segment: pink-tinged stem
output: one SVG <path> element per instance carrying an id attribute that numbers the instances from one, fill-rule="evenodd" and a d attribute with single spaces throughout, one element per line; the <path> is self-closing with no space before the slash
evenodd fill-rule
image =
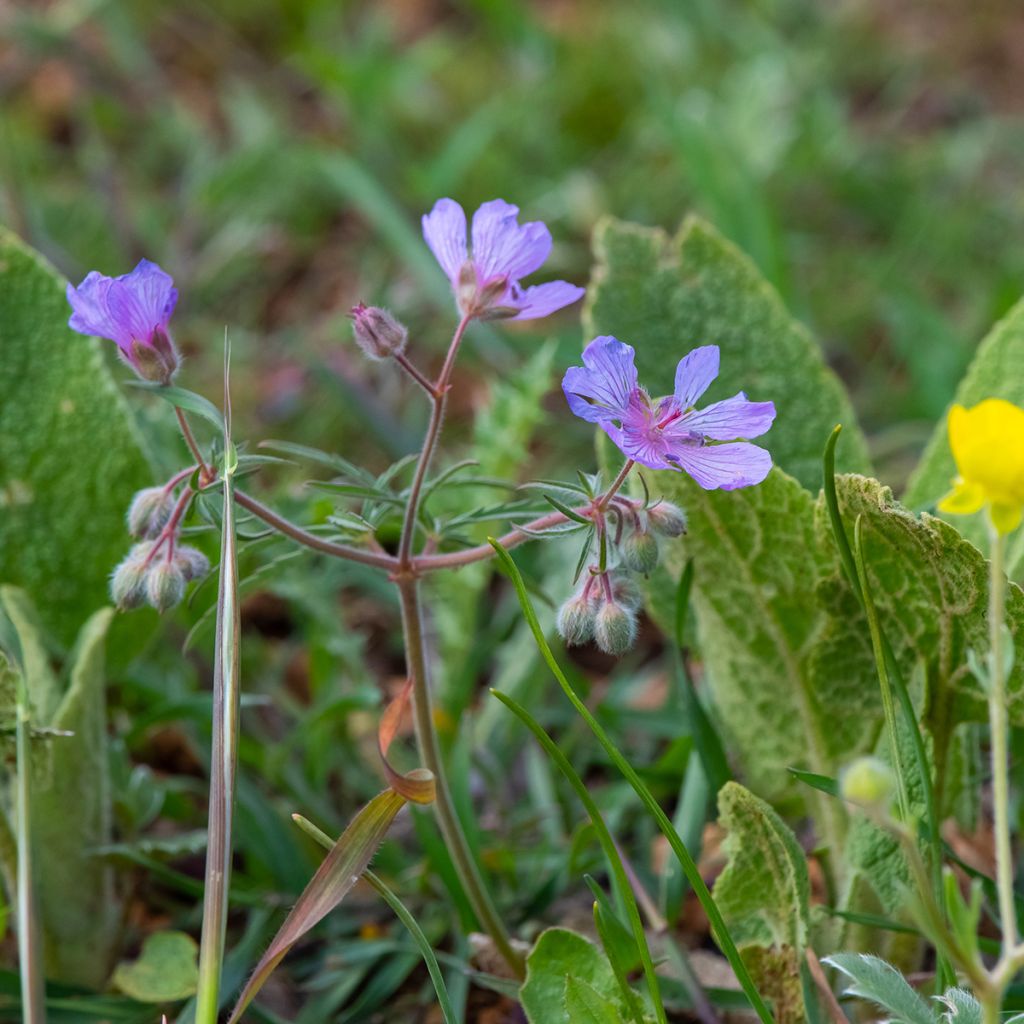
<path id="1" fill-rule="evenodd" d="M 196 462 L 205 472 L 208 468 L 191 428 L 184 410 L 175 405 L 175 411 L 182 434 L 185 441 Z"/>
<path id="2" fill-rule="evenodd" d="M 184 469 L 177 473 L 168 480 L 163 489 L 165 493 L 172 491 L 175 487 L 185 479 L 192 475 L 199 466 L 193 465 Z"/>
<path id="3" fill-rule="evenodd" d="M 435 394 L 434 387 L 431 383 L 421 372 L 402 352 L 394 356 L 395 361 L 427 394 L 431 399 L 435 399 Z"/>

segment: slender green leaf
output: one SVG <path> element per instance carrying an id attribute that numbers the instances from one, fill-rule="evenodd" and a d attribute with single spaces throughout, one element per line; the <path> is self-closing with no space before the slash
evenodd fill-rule
<path id="1" fill-rule="evenodd" d="M 146 381 L 134 380 L 127 382 L 132 386 L 154 394 L 178 409 L 196 414 L 207 421 L 219 431 L 223 430 L 223 417 L 219 409 L 204 396 L 180 387 L 163 385 Z"/>

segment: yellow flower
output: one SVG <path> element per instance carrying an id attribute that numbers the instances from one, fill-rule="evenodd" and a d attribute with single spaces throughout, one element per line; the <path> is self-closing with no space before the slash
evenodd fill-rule
<path id="1" fill-rule="evenodd" d="M 951 408 L 948 420 L 949 441 L 958 471 L 953 490 L 939 502 L 939 509 L 947 513 L 970 514 L 987 507 L 993 526 L 1000 535 L 1009 534 L 1020 525 L 1024 511 L 1024 409 L 1002 399 L 987 399 L 969 409 L 957 404 Z"/>

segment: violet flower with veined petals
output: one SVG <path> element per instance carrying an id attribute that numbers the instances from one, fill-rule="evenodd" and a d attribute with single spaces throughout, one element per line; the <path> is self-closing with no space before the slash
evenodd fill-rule
<path id="1" fill-rule="evenodd" d="M 761 483 L 771 469 L 771 456 L 766 450 L 741 439 L 759 436 L 769 429 L 777 413 L 773 402 L 750 402 L 743 392 L 698 411 L 695 404 L 719 373 L 719 347 L 712 345 L 693 349 L 677 366 L 673 395 L 654 400 L 639 385 L 633 348 L 608 335 L 593 339 L 583 352 L 584 367 L 569 368 L 563 380 L 563 390 L 573 412 L 584 420 L 599 424 L 628 458 L 650 468 L 684 470 L 703 488 L 730 490 Z"/>
<path id="2" fill-rule="evenodd" d="M 452 199 L 444 198 L 436 202 L 431 212 L 422 218 L 424 238 L 451 282 L 459 310 L 463 316 L 484 319 L 502 318 L 524 320 L 544 317 L 580 299 L 585 290 L 561 280 L 524 288 L 519 281 L 539 269 L 550 253 L 552 242 L 549 230 L 542 222 L 518 223 L 519 208 L 498 198 L 485 203 L 472 216 L 471 251 L 467 245 L 467 221 L 462 207 Z"/>
<path id="3" fill-rule="evenodd" d="M 66 294 L 73 311 L 68 326 L 81 334 L 106 338 L 115 342 L 124 361 L 143 379 L 169 385 L 179 365 L 178 354 L 168 333 L 168 324 L 178 297 L 172 278 L 156 264 L 143 258 L 131 273 L 114 278 L 92 271 L 77 288 L 68 283 Z"/>

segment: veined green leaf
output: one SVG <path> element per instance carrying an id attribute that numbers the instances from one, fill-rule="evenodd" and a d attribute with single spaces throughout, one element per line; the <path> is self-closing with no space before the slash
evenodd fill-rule
<path id="1" fill-rule="evenodd" d="M 132 380 L 127 382 L 132 386 L 152 393 L 179 409 L 199 415 L 219 431 L 223 430 L 223 417 L 220 410 L 204 396 L 180 387 L 159 384 L 147 381 Z"/>

